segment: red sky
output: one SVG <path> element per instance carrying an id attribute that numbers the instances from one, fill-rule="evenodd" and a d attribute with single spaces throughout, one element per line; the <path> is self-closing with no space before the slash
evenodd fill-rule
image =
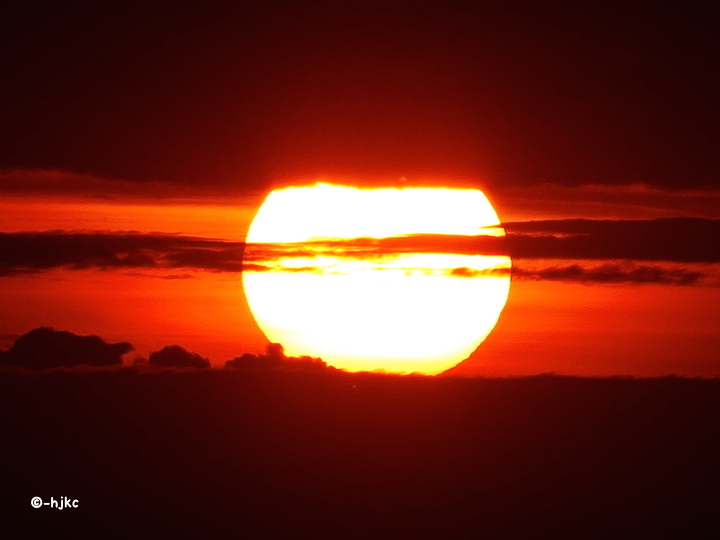
<path id="1" fill-rule="evenodd" d="M 449 185 L 484 189 L 505 223 L 582 218 L 618 222 L 680 217 L 700 219 L 668 233 L 661 227 L 640 233 L 631 227 L 595 232 L 592 257 L 572 251 L 520 257 L 507 306 L 493 334 L 457 372 L 467 375 L 508 375 L 553 372 L 586 375 L 720 375 L 720 295 L 716 227 L 720 197 L 717 118 L 718 75 L 713 63 L 718 38 L 707 14 L 687 8 L 672 13 L 655 6 L 541 7 L 518 4 L 472 9 L 419 3 L 351 6 L 312 5 L 302 9 L 247 8 L 228 3 L 158 9 L 141 5 L 112 8 L 68 6 L 36 10 L 9 2 L 0 15 L 0 47 L 7 84 L 0 86 L 0 232 L 8 246 L 0 266 L 0 332 L 6 349 L 16 336 L 42 325 L 134 343 L 141 356 L 172 342 L 201 353 L 217 365 L 244 352 L 261 350 L 266 342 L 247 311 L 234 261 L 174 264 L 160 269 L 128 264 L 109 265 L 80 250 L 46 261 L 54 246 L 75 246 L 67 233 L 125 234 L 132 231 L 241 242 L 258 204 L 272 186 L 319 180 L 375 185 Z M 637 268 L 653 267 L 657 278 L 641 280 Z M 43 233 L 39 249 L 22 233 Z M 622 253 L 599 249 L 610 238 Z M 527 268 L 563 269 L 565 277 Z M 703 230 L 701 237 L 683 238 L 683 230 Z M 607 264 L 622 269 L 609 282 Z M 116 239 L 107 236 L 106 249 L 114 253 Z M 701 275 L 686 283 L 676 276 Z M 575 264 L 581 274 L 566 271 Z"/>

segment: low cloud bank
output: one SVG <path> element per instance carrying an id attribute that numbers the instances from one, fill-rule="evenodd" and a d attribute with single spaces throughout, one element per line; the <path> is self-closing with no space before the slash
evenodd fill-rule
<path id="1" fill-rule="evenodd" d="M 285 356 L 282 345 L 277 343 L 272 343 L 266 346 L 266 354 L 262 355 L 258 355 L 247 353 L 228 361 L 224 364 L 227 369 L 240 370 L 292 369 L 303 370 L 311 370 L 315 371 L 328 369 L 327 364 L 320 359 L 307 356 L 295 357 L 289 357 Z"/>
<path id="2" fill-rule="evenodd" d="M 96 335 L 86 336 L 81 336 L 65 331 L 58 331 L 48 327 L 42 327 L 33 330 L 19 337 L 8 351 L 0 351 L 0 366 L 9 366 L 20 367 L 37 370 L 63 367 L 72 368 L 83 365 L 98 367 L 120 366 L 122 362 L 122 356 L 135 348 L 129 342 L 108 343 Z"/>
<path id="3" fill-rule="evenodd" d="M 18 337 L 10 348 L 5 351 L 0 350 L 0 368 L 20 368 L 35 371 L 59 368 L 118 368 L 127 367 L 141 371 L 172 370 L 179 369 L 202 370 L 211 368 L 210 361 L 198 353 L 189 351 L 177 344 L 168 345 L 157 351 L 151 352 L 148 359 L 137 357 L 131 365 L 123 366 L 123 355 L 135 349 L 129 342 L 108 343 L 96 335 L 80 336 L 68 331 L 59 331 L 49 327 L 40 327 Z M 224 368 L 232 370 L 301 370 L 319 371 L 330 369 L 322 359 L 307 356 L 289 357 L 285 355 L 282 345 L 275 343 L 267 345 L 265 354 L 257 354 L 245 353 L 224 363 Z"/>
<path id="4" fill-rule="evenodd" d="M 190 352 L 179 345 L 169 345 L 160 350 L 151 353 L 148 362 L 150 366 L 164 368 L 185 368 L 204 369 L 209 368 L 211 364 L 208 359 L 203 357 L 197 353 Z"/>

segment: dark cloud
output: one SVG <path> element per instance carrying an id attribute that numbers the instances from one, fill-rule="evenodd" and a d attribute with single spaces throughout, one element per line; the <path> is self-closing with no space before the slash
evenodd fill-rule
<path id="1" fill-rule="evenodd" d="M 460 278 L 499 277 L 510 277 L 522 280 L 540 280 L 574 282 L 590 284 L 613 283 L 640 284 L 693 285 L 720 286 L 720 280 L 717 272 L 700 271 L 693 267 L 667 267 L 659 265 L 639 265 L 631 261 L 603 264 L 599 266 L 588 265 L 588 260 L 580 264 L 558 265 L 540 267 L 528 267 L 515 265 L 511 268 L 500 266 L 481 270 L 465 267 L 439 270 L 435 269 L 407 269 L 416 272 L 422 272 L 426 275 L 443 275 Z M 322 273 L 324 269 L 317 267 L 289 268 L 285 267 L 259 266 L 255 265 L 251 270 L 255 272 L 269 271 L 276 272 L 307 272 Z"/>
<path id="2" fill-rule="evenodd" d="M 152 352 L 149 357 L 149 365 L 154 367 L 167 368 L 192 368 L 201 369 L 210 368 L 210 361 L 197 353 L 190 352 L 179 345 L 169 345 L 158 351 Z"/>
<path id="3" fill-rule="evenodd" d="M 184 269 L 225 272 L 278 270 L 274 264 L 283 259 L 329 256 L 344 259 L 358 259 L 382 262 L 410 253 L 436 253 L 482 255 L 509 255 L 513 260 L 532 259 L 662 261 L 688 263 L 720 263 L 720 220 L 689 218 L 668 218 L 651 220 L 565 220 L 512 222 L 504 224 L 507 237 L 420 234 L 380 239 L 358 238 L 283 244 L 251 244 L 168 234 L 42 232 L 34 233 L 0 233 L 0 276 L 38 272 L 55 268 L 79 269 L 174 270 Z M 298 272 L 314 272 L 318 269 L 311 264 L 282 270 Z"/>
<path id="4" fill-rule="evenodd" d="M 705 262 L 720 262 L 720 220 L 689 218 L 668 218 L 664 219 L 627 221 L 572 219 L 568 220 L 514 222 L 504 224 L 507 232 L 507 245 L 512 258 L 597 259 L 624 259 L 646 261 Z"/>
<path id="5" fill-rule="evenodd" d="M 512 272 L 512 269 L 508 267 L 498 267 L 480 270 L 463 267 L 458 267 L 449 271 L 448 274 L 453 277 L 469 278 L 480 277 L 493 277 L 510 276 Z"/>
<path id="6" fill-rule="evenodd" d="M 695 262 L 720 262 L 720 220 L 692 218 L 669 218 L 650 220 L 586 220 L 582 219 L 504 223 L 507 237 L 418 234 L 381 239 L 362 238 L 346 240 L 309 242 L 298 244 L 248 244 L 246 260 L 256 264 L 287 258 L 326 255 L 364 259 L 391 258 L 404 253 L 432 253 L 508 255 L 515 259 L 541 258 L 552 259 L 620 260 Z"/>
<path id="7" fill-rule="evenodd" d="M 507 255 L 507 250 L 504 239 L 487 236 L 473 236 L 418 234 L 378 239 L 370 238 L 360 238 L 312 241 L 299 243 L 247 244 L 245 250 L 243 270 L 254 269 L 259 265 L 261 270 L 272 263 L 285 259 L 300 258 L 311 258 L 319 256 L 379 261 L 394 259 L 403 254 L 416 253 L 437 253 Z"/>
<path id="8" fill-rule="evenodd" d="M 689 189 L 685 188 L 661 189 L 648 184 L 638 183 L 611 186 L 607 185 L 589 184 L 578 186 L 571 186 L 547 183 L 531 186 L 496 186 L 489 195 L 492 199 L 500 215 L 508 221 L 514 221 L 508 216 L 520 216 L 524 219 L 540 216 L 544 219 L 567 219 L 581 216 L 586 218 L 636 220 L 667 218 L 680 216 L 713 219 L 717 218 L 720 205 L 720 189 Z"/>
<path id="9" fill-rule="evenodd" d="M 229 360 L 225 363 L 225 368 L 236 370 L 254 370 L 277 369 L 304 370 L 323 370 L 328 369 L 327 364 L 320 359 L 307 356 L 295 357 L 287 357 L 284 352 L 282 345 L 277 343 L 272 343 L 267 345 L 265 355 L 258 355 L 247 353 L 233 359 Z"/>
<path id="10" fill-rule="evenodd" d="M 187 268 L 220 272 L 239 272 L 241 267 L 243 243 L 172 235 L 128 233 L 70 233 L 69 232 L 0 233 L 0 276 L 36 272 L 54 268 L 85 269 L 91 268 L 106 269 L 139 269 L 144 268 L 167 269 Z"/>
<path id="11" fill-rule="evenodd" d="M 532 280 L 564 281 L 584 283 L 666 284 L 664 285 L 696 285 L 705 275 L 701 272 L 680 268 L 665 268 L 658 266 L 654 266 L 626 264 L 607 264 L 589 268 L 576 264 L 563 266 L 556 266 L 539 269 L 527 269 L 520 267 L 513 268 L 512 272 L 513 278 Z"/>
<path id="12" fill-rule="evenodd" d="M 58 331 L 48 327 L 42 327 L 33 330 L 19 337 L 8 351 L 0 351 L 0 365 L 24 367 L 37 370 L 60 367 L 74 367 L 82 365 L 97 366 L 118 366 L 122 364 L 122 356 L 133 349 L 132 345 L 126 342 L 114 343 L 108 343 L 96 335 L 86 336 L 79 336 L 67 331 Z"/>

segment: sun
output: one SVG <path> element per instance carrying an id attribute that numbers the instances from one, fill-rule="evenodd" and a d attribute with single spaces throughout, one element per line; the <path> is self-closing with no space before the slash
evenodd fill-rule
<path id="1" fill-rule="evenodd" d="M 510 258 L 504 255 L 490 255 L 457 249 L 458 239 L 505 236 L 497 214 L 481 190 L 440 188 L 364 189 L 320 183 L 313 186 L 283 188 L 271 192 L 260 207 L 247 233 L 242 279 L 247 301 L 258 325 L 270 341 L 281 343 L 290 356 L 319 356 L 330 365 L 344 370 L 436 374 L 447 370 L 469 356 L 491 332 L 507 300 L 510 284 Z"/>

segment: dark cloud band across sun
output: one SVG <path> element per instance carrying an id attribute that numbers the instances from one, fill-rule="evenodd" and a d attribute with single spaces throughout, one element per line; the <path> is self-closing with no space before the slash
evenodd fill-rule
<path id="1" fill-rule="evenodd" d="M 312 259 L 321 256 L 350 260 L 386 260 L 409 253 L 508 255 L 515 261 L 512 273 L 515 279 L 556 280 L 602 283 L 661 283 L 688 285 L 703 283 L 707 268 L 699 269 L 691 265 L 712 266 L 720 261 L 720 220 L 673 218 L 641 221 L 579 220 L 530 221 L 505 223 L 507 237 L 439 235 L 411 235 L 379 239 L 331 239 L 297 243 L 254 245 L 243 261 L 244 243 L 180 235 L 125 232 L 109 233 L 84 233 L 59 231 L 24 233 L 0 233 L 0 277 L 36 273 L 58 268 L 73 270 L 99 269 L 108 270 L 172 270 L 226 272 L 278 270 L 277 262 L 284 259 L 308 259 L 308 263 L 282 270 L 297 272 L 313 272 Z M 450 269 L 455 277 L 468 277 L 459 269 Z M 680 263 L 692 266 L 685 269 L 667 264 Z M 591 261 L 606 261 L 602 265 Z M 527 265 L 524 260 L 536 262 Z M 539 263 L 551 259 L 552 263 Z"/>
<path id="2" fill-rule="evenodd" d="M 432 253 L 508 255 L 515 259 L 568 259 L 661 261 L 709 263 L 720 262 L 720 220 L 692 218 L 668 218 L 651 220 L 587 220 L 583 219 L 513 222 L 502 224 L 507 233 L 506 237 L 423 234 L 378 239 L 364 238 L 320 241 L 288 244 L 268 244 L 253 247 L 254 258 L 251 262 L 291 257 L 306 257 L 316 254 L 361 258 L 391 256 L 396 253 Z"/>
<path id="3" fill-rule="evenodd" d="M 41 233 L 0 233 L 0 276 L 39 272 L 56 268 L 64 268 L 76 270 L 89 269 L 141 269 L 145 268 L 166 269 L 176 269 L 180 268 L 221 272 L 240 272 L 243 247 L 242 243 L 174 235 L 127 233 L 71 233 L 54 231 Z"/>

